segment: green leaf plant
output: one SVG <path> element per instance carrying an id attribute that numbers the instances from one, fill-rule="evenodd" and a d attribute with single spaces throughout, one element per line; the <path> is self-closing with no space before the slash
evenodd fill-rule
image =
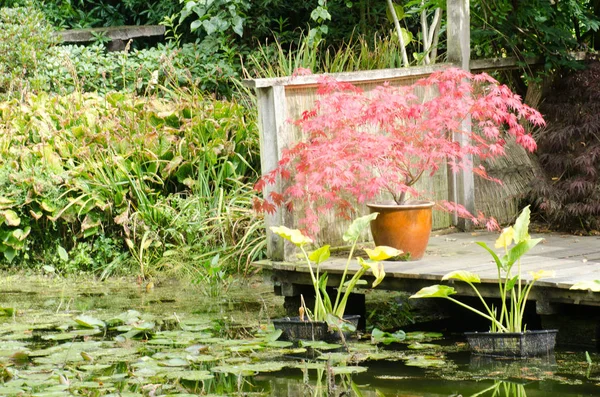
<path id="1" fill-rule="evenodd" d="M 499 295 L 501 299 L 501 307 L 499 313 L 493 305 L 488 305 L 475 285 L 481 282 L 478 275 L 468 271 L 453 271 L 445 275 L 441 280 L 457 280 L 467 283 L 474 291 L 483 304 L 484 312 L 451 297 L 457 291 L 452 287 L 445 285 L 435 285 L 423 288 L 409 298 L 445 298 L 489 320 L 491 324 L 490 332 L 525 332 L 526 326 L 523 322 L 523 317 L 528 297 L 535 282 L 542 278 L 554 276 L 554 272 L 543 271 L 530 272 L 531 280 L 527 281 L 523 279 L 521 269 L 521 257 L 544 239 L 532 239 L 529 234 L 530 208 L 526 206 L 519 216 L 514 225 L 504 229 L 500 237 L 496 240 L 495 248 L 504 248 L 504 255 L 500 256 L 495 252 L 484 242 L 476 243 L 490 253 L 497 268 Z"/>
<path id="2" fill-rule="evenodd" d="M 402 251 L 386 246 L 378 246 L 373 249 L 364 249 L 370 259 L 364 259 L 360 257 L 354 258 L 359 262 L 360 267 L 351 278 L 348 273 L 359 238 L 371 220 L 375 219 L 379 213 L 374 213 L 355 219 L 343 236 L 343 240 L 351 246 L 335 298 L 330 297 L 326 289 L 328 278 L 327 272 L 321 273 L 321 266 L 330 256 L 330 245 L 325 245 L 311 252 L 307 252 L 306 246 L 313 243 L 312 239 L 304 235 L 298 230 L 288 228 L 284 226 L 271 227 L 272 231 L 297 246 L 300 250 L 309 270 L 315 294 L 315 306 L 311 313 L 305 306 L 301 310 L 301 319 L 306 314 L 308 321 L 326 321 L 332 328 L 337 329 L 351 330 L 343 320 L 348 298 L 357 286 L 366 283 L 361 278 L 369 269 L 375 278 L 372 284 L 373 289 L 385 278 L 384 266 L 381 261 L 401 255 Z"/>

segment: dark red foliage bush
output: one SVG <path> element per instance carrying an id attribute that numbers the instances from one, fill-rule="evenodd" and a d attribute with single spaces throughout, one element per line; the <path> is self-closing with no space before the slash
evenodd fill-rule
<path id="1" fill-rule="evenodd" d="M 540 216 L 551 223 L 552 228 L 572 231 L 579 230 L 589 231 L 600 228 L 600 61 L 589 62 L 585 70 L 574 71 L 558 78 L 540 108 L 547 122 L 547 127 L 539 131 L 537 136 L 540 176 L 534 183 L 532 189 L 532 197 Z"/>

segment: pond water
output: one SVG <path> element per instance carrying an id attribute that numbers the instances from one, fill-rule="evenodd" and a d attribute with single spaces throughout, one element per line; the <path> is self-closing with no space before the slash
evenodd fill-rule
<path id="1" fill-rule="evenodd" d="M 282 299 L 274 296 L 269 285 L 258 282 L 234 285 L 223 298 L 209 298 L 197 287 L 175 282 L 158 284 L 151 289 L 130 280 L 112 280 L 107 282 L 3 276 L 0 282 L 0 391 L 0 396 L 99 396 L 104 395 L 125 396 L 196 395 L 229 396 L 388 396 L 416 397 L 455 396 L 533 397 L 538 396 L 600 396 L 600 356 L 579 351 L 558 350 L 553 356 L 529 360 L 490 360 L 470 355 L 460 337 L 412 331 L 401 343 L 375 343 L 369 335 L 348 343 L 348 352 L 338 345 L 311 343 L 298 346 L 279 340 L 268 319 L 282 315 Z"/>

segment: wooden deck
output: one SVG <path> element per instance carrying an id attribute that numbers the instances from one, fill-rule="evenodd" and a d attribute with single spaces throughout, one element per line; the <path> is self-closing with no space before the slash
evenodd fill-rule
<path id="1" fill-rule="evenodd" d="M 532 234 L 534 238 L 541 237 L 546 239 L 522 258 L 522 274 L 527 281 L 531 279 L 530 272 L 541 270 L 555 270 L 555 277 L 539 280 L 531 292 L 530 299 L 536 301 L 538 314 L 551 314 L 553 303 L 600 306 L 600 293 L 569 290 L 572 285 L 580 281 L 600 279 L 600 236 L 579 236 L 556 234 Z M 423 287 L 439 283 L 444 275 L 453 270 L 466 270 L 476 273 L 481 277 L 482 283 L 480 290 L 485 297 L 498 297 L 497 270 L 489 254 L 474 242 L 483 241 L 492 247 L 498 234 L 485 232 L 476 233 L 459 233 L 440 235 L 433 233 L 424 258 L 418 261 L 385 263 L 386 278 L 377 289 L 397 290 L 413 293 Z M 271 272 L 276 289 L 282 296 L 294 296 L 311 284 L 307 266 L 300 263 L 286 263 L 265 261 L 256 264 L 264 269 Z M 334 286 L 338 285 L 345 262 L 344 258 L 332 258 L 320 267 L 329 274 L 329 285 Z M 458 295 L 473 296 L 473 292 L 469 286 L 459 281 L 442 282 L 451 285 L 457 290 Z M 357 263 L 351 263 L 351 269 L 357 269 Z"/>

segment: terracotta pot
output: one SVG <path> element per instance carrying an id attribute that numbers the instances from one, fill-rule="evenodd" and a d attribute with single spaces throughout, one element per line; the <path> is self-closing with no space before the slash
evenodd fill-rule
<path id="1" fill-rule="evenodd" d="M 390 246 L 401 250 L 406 253 L 410 253 L 410 260 L 419 260 L 423 255 L 427 246 L 432 226 L 432 212 L 433 202 L 420 201 L 400 205 L 393 203 L 371 204 L 366 204 L 372 212 L 378 212 L 379 214 L 375 220 L 371 222 L 371 230 L 375 244 Z"/>

